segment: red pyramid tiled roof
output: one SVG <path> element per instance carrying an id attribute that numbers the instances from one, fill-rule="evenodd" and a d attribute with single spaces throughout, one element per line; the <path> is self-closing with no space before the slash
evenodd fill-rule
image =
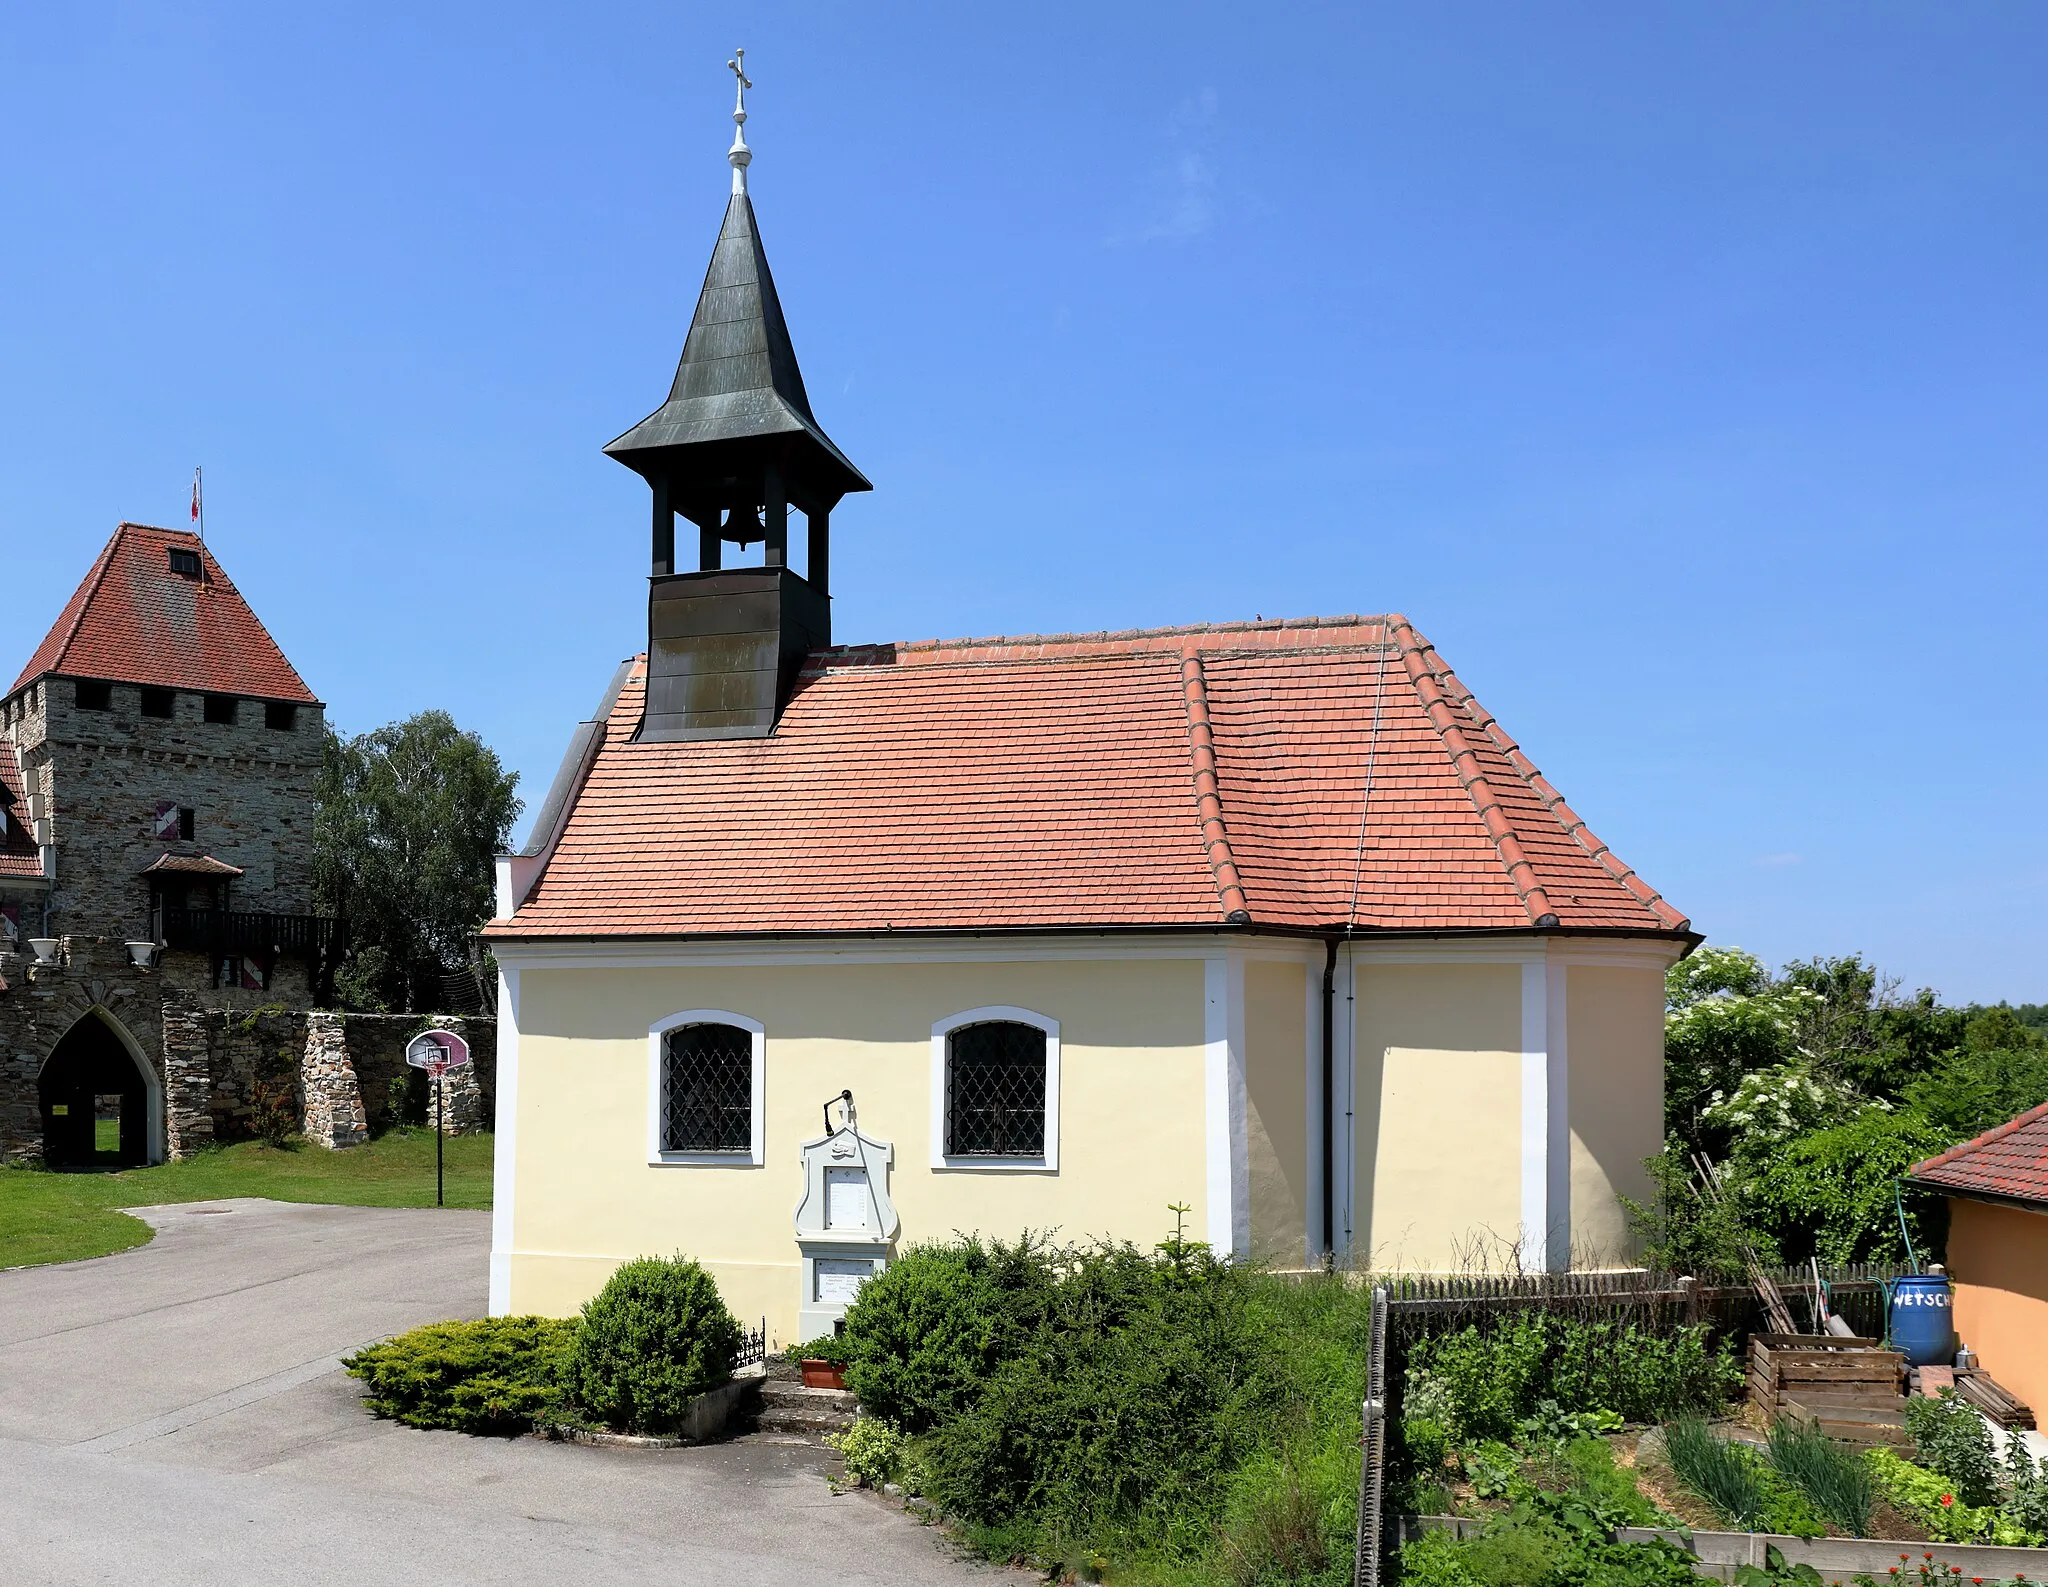
<path id="1" fill-rule="evenodd" d="M 1923 1186 L 1966 1194 L 2048 1204 L 2048 1102 L 1948 1151 L 1913 1166 L 1909 1178 Z"/>
<path id="2" fill-rule="evenodd" d="M 310 704 L 319 703 L 196 534 L 122 522 L 8 693 L 48 673 Z M 170 571 L 171 549 L 196 552 L 202 570 L 197 578 Z"/>
<path id="3" fill-rule="evenodd" d="M 1291 929 L 1526 930 L 1540 925 L 1678 935 L 1688 924 L 1588 830 L 1404 618 L 1388 616 L 842 649 L 817 653 L 769 738 L 636 744 L 644 687 L 641 667 L 618 697 L 590 774 L 540 878 L 513 917 L 491 928 L 501 938 L 1250 924 Z"/>
<path id="4" fill-rule="evenodd" d="M 26 791 L 15 747 L 7 740 L 0 740 L 0 807 L 6 811 L 5 829 L 0 835 L 0 878 L 39 878 L 43 875 L 41 854 L 28 827 Z"/>

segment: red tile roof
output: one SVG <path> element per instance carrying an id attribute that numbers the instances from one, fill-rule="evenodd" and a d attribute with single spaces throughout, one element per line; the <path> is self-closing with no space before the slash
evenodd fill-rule
<path id="1" fill-rule="evenodd" d="M 1976 1195 L 2048 1204 L 2048 1103 L 2044 1103 L 2013 1120 L 1911 1168 L 1910 1179 L 1926 1187 Z"/>
<path id="2" fill-rule="evenodd" d="M 6 830 L 0 837 L 0 878 L 41 878 L 43 874 L 40 852 L 28 829 L 25 785 L 15 748 L 10 742 L 0 739 L 0 806 L 6 810 Z"/>
<path id="3" fill-rule="evenodd" d="M 1677 935 L 1687 923 L 1592 834 L 1402 617 L 1321 619 L 1122 633 L 844 648 L 815 654 L 771 737 L 720 741 L 631 743 L 643 707 L 644 668 L 619 695 L 601 748 L 544 872 L 514 917 L 491 928 L 500 939 L 942 929 L 1206 927 L 1238 921 L 1292 928 L 1527 930 L 1538 924 Z"/>
<path id="4" fill-rule="evenodd" d="M 319 703 L 203 543 L 192 533 L 122 523 L 8 693 L 12 694 L 45 673 L 311 704 Z M 169 553 L 173 548 L 196 552 L 202 569 L 197 578 L 170 571 Z"/>

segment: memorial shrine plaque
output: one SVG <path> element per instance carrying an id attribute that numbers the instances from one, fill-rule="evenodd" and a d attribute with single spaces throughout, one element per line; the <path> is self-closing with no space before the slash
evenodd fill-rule
<path id="1" fill-rule="evenodd" d="M 831 1230 L 867 1230 L 870 1226 L 868 1178 L 864 1170 L 847 1168 L 826 1168 L 825 1173 L 826 1205 L 826 1227 Z"/>
<path id="2" fill-rule="evenodd" d="M 875 1264 L 872 1260 L 820 1258 L 815 1261 L 815 1302 L 822 1304 L 850 1304 L 856 1299 L 862 1283 L 873 1274 Z"/>

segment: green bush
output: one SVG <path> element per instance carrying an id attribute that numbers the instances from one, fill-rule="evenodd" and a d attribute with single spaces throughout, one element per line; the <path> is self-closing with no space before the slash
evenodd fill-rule
<path id="1" fill-rule="evenodd" d="M 1052 1538 L 1080 1540 L 1122 1529 L 1155 1539 L 1183 1524 L 1203 1529 L 1223 1479 L 1266 1441 L 1279 1397 L 1263 1341 L 1248 1322 L 1246 1276 L 1203 1258 L 1184 1271 L 1121 1245 L 1071 1253 L 1051 1294 L 1051 1311 L 1020 1354 L 999 1364 L 970 1407 L 936 1427 L 928 1438 L 929 1493 L 950 1512 L 984 1525 L 1032 1514 Z"/>
<path id="2" fill-rule="evenodd" d="M 999 1362 L 1020 1352 L 1034 1316 L 1042 1311 L 1049 1276 L 1041 1247 L 1028 1237 L 1014 1245 L 970 1239 L 911 1249 L 863 1286 L 857 1303 L 848 1310 L 841 1342 L 846 1358 L 848 1384 L 868 1412 L 885 1417 L 915 1435 L 969 1406 Z"/>
<path id="3" fill-rule="evenodd" d="M 1461 1436 L 1507 1439 L 1549 1399 L 1564 1412 L 1612 1411 L 1633 1422 L 1715 1412 L 1741 1384 L 1741 1372 L 1726 1341 L 1716 1347 L 1703 1327 L 1682 1328 L 1669 1335 L 1655 1334 L 1630 1323 L 1578 1321 L 1546 1312 L 1518 1312 L 1483 1331 L 1478 1325 L 1417 1341 L 1410 1351 L 1411 1386 L 1419 1380 L 1442 1398 Z"/>
<path id="4" fill-rule="evenodd" d="M 1949 1481 L 1957 1501 L 1975 1507 L 1996 1505 L 1999 1498 L 1999 1470 L 1991 1431 L 1985 1421 L 1950 1389 L 1942 1389 L 1937 1397 L 1913 1396 L 1906 1404 L 1905 1426 L 1916 1447 L 1919 1463 Z"/>
<path id="5" fill-rule="evenodd" d="M 366 1384 L 366 1402 L 374 1413 L 415 1427 L 477 1433 L 517 1433 L 550 1419 L 559 1406 L 568 1360 L 580 1325 L 576 1321 L 525 1316 L 432 1324 L 368 1347 L 345 1360 L 345 1370 Z"/>
<path id="6" fill-rule="evenodd" d="M 1014 1243 L 964 1239 L 914 1250 L 868 1284 L 846 1318 L 847 1377 L 866 1413 L 887 1416 L 914 1439 L 923 1491 L 959 1520 L 970 1541 L 991 1557 L 1087 1571 L 1095 1558 L 1157 1561 L 1159 1570 L 1249 1583 L 1320 1568 L 1340 1576 L 1348 1564 L 1355 1515 L 1369 1294 L 1342 1278 L 1286 1280 L 1218 1261 L 1196 1243 L 1168 1240 L 1150 1254 L 1121 1243 L 1060 1247 L 1029 1237 Z"/>
<path id="7" fill-rule="evenodd" d="M 1802 1427 L 1782 1419 L 1771 1430 L 1768 1459 L 1779 1474 L 1799 1488 L 1825 1518 L 1848 1536 L 1867 1536 L 1876 1492 L 1875 1479 L 1868 1464 L 1859 1454 L 1812 1426 Z"/>
<path id="8" fill-rule="evenodd" d="M 570 1368 L 575 1397 L 586 1414 L 607 1426 L 651 1434 L 673 1432 L 691 1400 L 726 1381 L 743 1334 L 709 1275 L 696 1263 L 679 1256 L 673 1259 L 644 1258 L 623 1264 L 584 1309 Z"/>
<path id="9" fill-rule="evenodd" d="M 846 1432 L 826 1435 L 825 1442 L 840 1453 L 847 1475 L 857 1484 L 879 1489 L 886 1483 L 898 1481 L 907 1473 L 908 1453 L 902 1434 L 881 1417 L 860 1416 Z"/>

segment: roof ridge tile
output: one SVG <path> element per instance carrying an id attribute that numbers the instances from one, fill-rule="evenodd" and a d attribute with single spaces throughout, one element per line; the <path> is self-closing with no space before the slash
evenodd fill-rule
<path id="1" fill-rule="evenodd" d="M 1220 904 L 1227 924 L 1249 924 L 1252 919 L 1246 893 L 1233 853 L 1221 803 L 1214 736 L 1210 719 L 1202 660 L 1198 649 L 1190 648 L 1183 655 L 1181 674 L 1187 717 L 1195 798 L 1206 855 L 1215 877 Z"/>
<path id="2" fill-rule="evenodd" d="M 1448 691 L 1478 724 L 1568 835 L 1610 875 L 1674 929 L 1689 929 L 1689 921 L 1661 897 L 1591 829 L 1506 732 L 1492 713 L 1488 712 L 1449 667 L 1439 668 Z"/>
<path id="3" fill-rule="evenodd" d="M 1447 699 L 1424 655 L 1433 653 L 1433 647 L 1405 620 L 1395 632 L 1402 637 L 1401 658 L 1415 690 L 1453 763 L 1457 775 L 1496 848 L 1502 864 L 1533 926 L 1558 925 L 1558 918 L 1544 889 L 1473 751 L 1452 716 Z"/>

